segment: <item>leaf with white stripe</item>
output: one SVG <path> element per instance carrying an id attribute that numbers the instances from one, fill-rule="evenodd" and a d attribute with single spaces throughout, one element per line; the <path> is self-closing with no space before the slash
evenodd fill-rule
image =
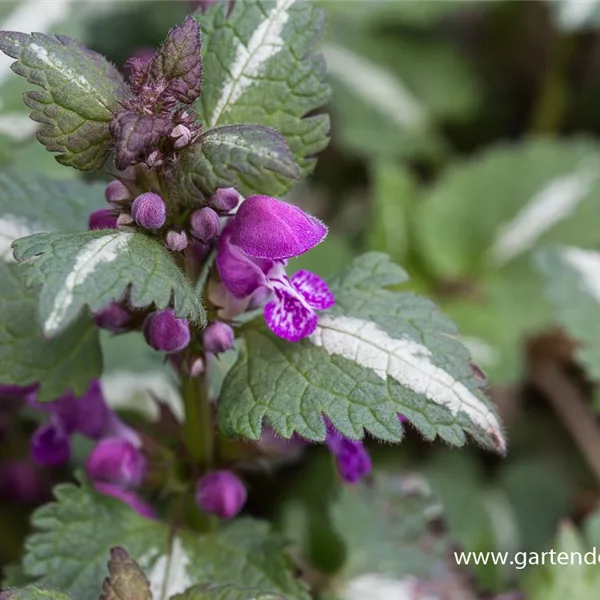
<path id="1" fill-rule="evenodd" d="M 90 379 L 99 377 L 102 371 L 102 354 L 98 338 L 98 330 L 90 318 L 83 316 L 75 321 L 59 335 L 49 340 L 44 337 L 36 320 L 37 291 L 26 287 L 21 270 L 17 265 L 0 262 L 0 384 L 24 386 L 39 383 L 37 398 L 41 401 L 52 401 L 71 388 L 76 395 L 83 395 L 88 388 Z"/>
<path id="2" fill-rule="evenodd" d="M 597 28 L 600 23 L 600 0 L 547 0 L 553 14 L 556 24 L 561 31 L 569 33 L 574 31 L 589 30 Z"/>
<path id="3" fill-rule="evenodd" d="M 323 56 L 312 54 L 324 28 L 324 13 L 305 0 L 243 0 L 235 2 L 229 16 L 226 3 L 215 3 L 205 14 L 197 16 L 202 28 L 204 81 L 203 91 L 197 107 L 200 117 L 208 127 L 241 123 L 255 123 L 274 128 L 284 136 L 292 153 L 303 174 L 310 172 L 314 166 L 314 156 L 326 146 L 328 141 L 329 120 L 326 115 L 308 115 L 323 106 L 329 98 L 329 88 L 323 81 L 326 71 Z M 293 180 L 272 174 L 263 192 L 279 196 L 290 187 Z"/>
<path id="4" fill-rule="evenodd" d="M 555 310 L 557 317 L 572 337 L 581 344 L 577 351 L 578 356 L 594 379 L 600 380 L 600 252 L 571 246 L 557 246 L 540 249 L 534 257 L 534 263 L 545 279 L 545 293 Z"/>
<path id="5" fill-rule="evenodd" d="M 95 493 L 87 482 L 80 486 L 69 484 L 57 486 L 54 491 L 57 500 L 35 511 L 32 518 L 33 534 L 27 539 L 23 567 L 26 575 L 43 584 L 57 587 L 78 600 L 96 600 L 107 573 L 106 565 L 110 550 L 116 546 L 123 548 L 137 562 L 149 581 L 153 600 L 166 600 L 198 584 L 211 584 L 252 589 L 257 592 L 282 596 L 288 600 L 310 600 L 305 586 L 294 578 L 283 540 L 271 531 L 267 523 L 246 519 L 240 519 L 216 533 L 200 535 L 194 532 L 179 529 L 176 534 L 165 522 L 144 518 L 120 501 Z"/>
<path id="6" fill-rule="evenodd" d="M 11 245 L 16 239 L 37 233 L 57 231 L 77 231 L 85 228 L 90 213 L 103 205 L 104 186 L 100 184 L 88 184 L 78 180 L 66 181 L 53 179 L 41 174 L 26 173 L 22 170 L 8 169 L 0 172 L 0 260 L 13 261 Z"/>
<path id="7" fill-rule="evenodd" d="M 51 338 L 69 325 L 86 305 L 93 312 L 100 310 L 112 301 L 127 298 L 131 306 L 140 308 L 152 305 L 160 309 L 172 304 L 177 315 L 204 326 L 205 314 L 199 298 L 188 280 L 161 244 L 144 234 L 111 230 L 71 233 L 39 234 L 20 239 L 13 244 L 17 261 L 25 263 L 28 283 L 41 285 L 38 309 L 38 315 L 44 334 Z"/>
<path id="8" fill-rule="evenodd" d="M 301 175 L 284 138 L 274 129 L 258 125 L 226 125 L 211 130 L 202 135 L 198 143 L 193 145 L 180 155 L 180 160 L 175 175 L 175 186 L 179 199 L 193 201 L 200 195 L 210 196 L 218 188 L 234 187 L 244 196 L 263 193 L 268 189 L 272 189 L 271 181 L 273 174 L 290 181 L 299 180 Z"/>
<path id="9" fill-rule="evenodd" d="M 64 36 L 51 37 L 40 33 L 27 34 L 13 31 L 1 31 L 0 36 L 0 50 L 17 61 L 10 67 L 30 83 L 39 86 L 41 90 L 29 91 L 24 94 L 24 102 L 32 110 L 31 118 L 42 125 L 37 134 L 38 139 L 50 151 L 60 153 L 56 158 L 59 163 L 83 170 L 93 170 L 101 168 L 107 160 L 111 141 L 108 125 L 119 102 L 130 93 L 119 71 L 99 54 L 86 48 L 83 44 Z"/>
<path id="10" fill-rule="evenodd" d="M 426 194 L 418 212 L 418 232 L 424 257 L 437 275 L 444 278 L 464 277 L 499 268 L 523 257 L 542 243 L 565 243 L 591 247 L 600 244 L 600 179 L 600 145 L 588 138 L 564 140 L 537 140 L 518 145 L 502 145 L 482 153 L 476 158 L 453 165 Z"/>
<path id="11" fill-rule="evenodd" d="M 240 353 L 240 358 L 225 380 L 219 401 L 219 423 L 225 433 L 259 439 L 264 417 L 279 435 L 288 439 L 294 432 L 310 440 L 325 440 L 324 414 L 347 438 L 360 439 L 366 431 L 379 438 L 390 441 L 401 441 L 404 432 L 397 416 L 402 413 L 429 440 L 437 436 L 454 445 L 465 444 L 465 431 L 482 445 L 504 453 L 505 443 L 500 422 L 472 371 L 469 353 L 456 338 L 457 332 L 453 323 L 439 312 L 432 303 L 411 293 L 391 291 L 387 286 L 405 283 L 407 276 L 403 270 L 390 262 L 385 254 L 371 253 L 356 259 L 352 265 L 331 281 L 337 304 L 321 317 L 316 331 L 309 339 L 293 344 L 272 336 L 259 320 L 244 327 L 245 346 Z"/>

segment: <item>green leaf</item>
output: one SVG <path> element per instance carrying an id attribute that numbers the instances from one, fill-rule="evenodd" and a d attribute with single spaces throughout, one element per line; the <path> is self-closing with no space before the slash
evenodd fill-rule
<path id="1" fill-rule="evenodd" d="M 39 86 L 44 90 L 29 91 L 24 96 L 25 104 L 32 109 L 31 119 L 43 124 L 36 137 L 49 151 L 62 153 L 56 158 L 60 163 L 82 170 L 93 170 L 101 168 L 108 158 L 110 139 L 108 124 L 120 100 L 127 96 L 128 89 L 118 70 L 100 55 L 86 48 L 82 44 L 64 36 L 50 37 L 40 33 L 26 34 L 18 32 L 1 32 L 0 37 L 0 51 L 17 60 L 12 67 L 14 72 L 26 78 L 28 82 Z"/>
<path id="2" fill-rule="evenodd" d="M 445 40 L 404 35 L 396 31 L 390 36 L 380 29 L 365 29 L 365 24 L 348 24 L 346 15 L 331 19 L 323 51 L 326 58 L 334 92 L 332 110 L 337 127 L 335 132 L 341 144 L 353 153 L 368 157 L 421 156 L 437 158 L 448 148 L 436 127 L 436 122 L 458 120 L 470 116 L 477 108 L 480 96 L 477 81 L 458 49 Z"/>
<path id="3" fill-rule="evenodd" d="M 172 300 L 177 316 L 187 318 L 203 326 L 206 318 L 201 302 L 190 283 L 161 244 L 144 234 L 120 231 L 103 230 L 75 233 L 38 234 L 17 240 L 14 244 L 16 260 L 27 262 L 28 269 L 26 275 L 29 284 L 41 285 L 38 312 L 43 332 L 49 336 L 56 335 L 75 319 L 85 305 L 93 312 L 99 311 L 112 301 L 122 299 L 129 289 L 128 301 L 134 307 L 146 307 L 153 304 L 159 309 L 169 306 Z"/>
<path id="4" fill-rule="evenodd" d="M 0 592 L 0 600 L 70 600 L 70 596 L 58 590 L 43 586 L 32 585 L 21 588 L 10 588 Z"/>
<path id="5" fill-rule="evenodd" d="M 181 595 L 174 596 L 171 600 L 285 600 L 287 598 L 278 594 L 264 593 L 259 590 L 253 590 L 249 588 L 243 588 L 233 585 L 206 584 L 198 586 L 194 586 Z"/>
<path id="6" fill-rule="evenodd" d="M 287 600 L 309 600 L 305 587 L 293 577 L 281 538 L 269 532 L 268 524 L 247 520 L 238 520 L 215 534 L 200 535 L 195 532 L 173 531 L 163 522 L 142 517 L 125 504 L 113 498 L 99 495 L 86 484 L 79 486 L 67 484 L 55 488 L 56 501 L 35 511 L 32 520 L 34 532 L 27 540 L 23 565 L 27 574 L 38 579 L 41 583 L 58 587 L 79 600 L 97 600 L 100 587 L 106 575 L 106 560 L 112 547 L 122 547 L 136 561 L 149 580 L 154 600 L 163 600 L 184 592 L 195 584 L 233 585 L 275 595 L 280 593 Z"/>
<path id="7" fill-rule="evenodd" d="M 221 125 L 244 123 L 255 123 L 274 128 L 284 136 L 295 160 L 304 176 L 314 168 L 315 157 L 328 143 L 329 118 L 325 115 L 308 115 L 326 103 L 329 98 L 329 88 L 323 81 L 327 69 L 322 56 L 313 54 L 315 45 L 320 39 L 324 26 L 324 13 L 303 0 L 247 0 L 235 3 L 229 15 L 226 4 L 216 3 L 204 14 L 197 17 L 201 24 L 203 37 L 204 88 L 197 108 L 201 119 L 211 128 Z M 290 179 L 273 174 L 264 174 L 265 186 L 262 192 L 277 196 L 282 195 L 292 185 Z"/>
<path id="8" fill-rule="evenodd" d="M 393 164 L 381 162 L 372 167 L 373 191 L 371 214 L 366 240 L 368 249 L 388 253 L 393 260 L 401 262 L 405 259 L 409 248 L 409 231 L 410 219 L 415 203 L 415 184 L 408 170 L 400 168 Z"/>
<path id="9" fill-rule="evenodd" d="M 597 182 L 600 165 L 600 144 L 584 138 L 566 140 L 541 139 L 517 145 L 504 144 L 486 151 L 473 159 L 452 165 L 427 192 L 419 206 L 417 228 L 423 256 L 437 276 L 448 278 L 474 276 L 489 270 L 497 270 L 523 256 L 544 243 L 567 243 L 592 248 L 600 243 L 600 187 Z"/>
<path id="10" fill-rule="evenodd" d="M 86 184 L 80 181 L 64 181 L 50 178 L 44 175 L 27 173 L 22 170 L 8 169 L 0 172 L 0 258 L 4 260 L 12 260 L 11 244 L 15 239 L 35 233 L 57 231 L 76 231 L 87 227 L 88 215 L 94 210 L 102 205 L 104 192 L 104 186 L 100 184 Z"/>
<path id="11" fill-rule="evenodd" d="M 37 290 L 28 289 L 24 283 L 21 270 L 16 266 L 0 262 L 0 380 L 3 384 L 26 385 L 39 382 L 38 401 L 52 401 L 71 388 L 76 395 L 81 395 L 88 389 L 90 379 L 99 377 L 102 371 L 102 356 L 96 327 L 88 316 L 77 319 L 59 335 L 50 340 L 46 339 L 38 327 L 36 318 Z"/>
<path id="12" fill-rule="evenodd" d="M 577 355 L 586 368 L 590 376 L 600 380 L 600 252 L 568 246 L 558 246 L 540 249 L 534 256 L 534 263 L 536 267 L 545 278 L 545 294 L 554 307 L 557 317 L 572 337 L 581 344 L 577 350 Z"/>
<path id="13" fill-rule="evenodd" d="M 259 439 L 264 417 L 279 435 L 288 439 L 295 432 L 308 439 L 321 442 L 326 436 L 323 415 L 327 416 L 344 436 L 360 439 L 366 431 L 383 440 L 400 441 L 404 435 L 397 414 L 404 414 L 426 438 L 432 440 L 437 436 L 454 445 L 465 444 L 465 430 L 483 445 L 504 452 L 505 444 L 499 420 L 469 366 L 469 353 L 455 338 L 457 333 L 453 323 L 441 314 L 431 302 L 410 293 L 391 291 L 386 287 L 406 282 L 407 274 L 382 254 L 370 253 L 359 258 L 329 283 L 336 296 L 336 305 L 321 317 L 316 331 L 309 339 L 293 344 L 275 337 L 260 323 L 250 323 L 243 330 L 245 344 L 238 361 L 225 380 L 219 401 L 219 423 L 225 433 Z"/>
<path id="14" fill-rule="evenodd" d="M 104 581 L 100 600 L 152 600 L 152 596 L 149 583 L 136 561 L 132 559 L 124 549 L 118 547 L 111 549 L 108 567 L 110 575 Z"/>
<path id="15" fill-rule="evenodd" d="M 192 201 L 199 196 L 210 196 L 217 188 L 234 187 L 245 196 L 255 193 L 264 193 L 265 189 L 269 189 L 269 181 L 273 173 L 290 180 L 300 179 L 301 175 L 284 138 L 274 129 L 257 125 L 227 125 L 210 130 L 203 135 L 198 142 L 182 153 L 176 174 L 176 190 L 182 198 Z"/>

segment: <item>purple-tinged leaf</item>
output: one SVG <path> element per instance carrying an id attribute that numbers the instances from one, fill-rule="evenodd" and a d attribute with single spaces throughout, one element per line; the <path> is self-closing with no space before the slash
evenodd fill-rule
<path id="1" fill-rule="evenodd" d="M 186 104 L 191 104 L 199 98 L 202 84 L 202 62 L 200 28 L 199 24 L 193 17 L 187 17 L 184 23 L 172 29 L 163 45 L 153 60 L 150 69 L 152 76 L 155 80 L 163 78 L 169 82 L 169 89 L 174 97 L 179 101 Z"/>

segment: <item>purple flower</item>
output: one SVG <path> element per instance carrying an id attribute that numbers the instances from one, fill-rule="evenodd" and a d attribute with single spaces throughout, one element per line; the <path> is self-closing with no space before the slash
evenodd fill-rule
<path id="1" fill-rule="evenodd" d="M 149 315 L 145 320 L 143 326 L 143 334 L 148 344 L 156 350 L 167 353 L 174 353 L 183 349 L 189 345 L 191 337 L 188 321 L 185 319 L 177 318 L 172 308 L 157 311 Z"/>
<path id="2" fill-rule="evenodd" d="M 355 484 L 372 471 L 372 462 L 369 454 L 362 442 L 350 440 L 341 434 L 328 421 L 327 426 L 328 433 L 326 442 L 330 451 L 335 458 L 338 471 L 344 481 L 351 484 Z"/>
<path id="3" fill-rule="evenodd" d="M 158 230 L 166 223 L 166 207 L 162 198 L 157 194 L 153 192 L 147 192 L 139 196 L 133 201 L 131 209 L 131 215 L 138 225 L 146 229 L 153 230 Z"/>
<path id="4" fill-rule="evenodd" d="M 215 210 L 223 212 L 229 212 L 237 207 L 240 198 L 238 192 L 233 188 L 221 188 L 216 190 L 214 194 L 210 198 L 209 203 Z"/>
<path id="5" fill-rule="evenodd" d="M 206 327 L 206 328 L 203 332 L 203 341 L 205 350 L 210 353 L 217 354 L 225 352 L 233 347 L 235 337 L 233 329 L 228 324 L 221 322 L 215 322 Z"/>
<path id="6" fill-rule="evenodd" d="M 34 461 L 40 465 L 52 467 L 58 466 L 67 462 L 70 457 L 70 435 L 59 421 L 54 419 L 49 422 L 39 427 L 34 433 L 31 440 L 31 455 Z"/>
<path id="7" fill-rule="evenodd" d="M 88 222 L 88 230 L 114 229 L 117 225 L 117 217 L 111 209 L 100 209 L 91 213 Z"/>
<path id="8" fill-rule="evenodd" d="M 239 513 L 246 501 L 247 493 L 243 483 L 233 472 L 225 470 L 220 470 L 206 475 L 199 479 L 197 484 L 195 498 L 196 504 L 206 512 L 212 514 L 216 515 L 223 519 L 229 519 L 235 516 Z"/>
<path id="9" fill-rule="evenodd" d="M 119 303 L 115 302 L 111 302 L 109 305 L 100 311 L 94 314 L 94 319 L 97 326 L 113 333 L 121 333 L 127 331 L 127 325 L 131 319 L 131 313 Z"/>
<path id="10" fill-rule="evenodd" d="M 212 208 L 204 207 L 204 208 L 197 210 L 191 215 L 190 222 L 192 235 L 202 241 L 208 241 L 216 237 L 219 231 L 220 220 L 218 215 Z"/>
<path id="11" fill-rule="evenodd" d="M 121 181 L 117 180 L 113 180 L 106 186 L 105 191 L 105 197 L 107 201 L 112 204 L 117 204 L 125 202 L 131 200 L 131 195 L 128 189 Z"/>
<path id="12" fill-rule="evenodd" d="M 91 480 L 113 483 L 126 487 L 136 487 L 141 484 L 146 470 L 146 459 L 136 446 L 127 440 L 119 438 L 105 438 L 98 442 L 89 456 L 86 465 L 86 470 Z"/>
<path id="13" fill-rule="evenodd" d="M 153 508 L 146 503 L 143 499 L 134 492 L 123 488 L 115 484 L 103 482 L 94 482 L 94 488 L 101 494 L 113 497 L 129 505 L 135 512 L 144 517 L 150 519 L 156 519 L 156 513 Z"/>
<path id="14" fill-rule="evenodd" d="M 264 312 L 267 324 L 275 334 L 293 343 L 309 335 L 316 329 L 318 318 L 316 311 L 330 308 L 335 300 L 326 283 L 316 275 L 308 271 L 300 271 L 290 278 L 285 274 L 286 258 L 301 254 L 321 242 L 327 233 L 326 227 L 319 221 L 295 207 L 275 199 L 264 196 L 252 196 L 242 203 L 236 215 L 230 220 L 220 238 L 216 263 L 223 283 L 232 295 L 238 298 L 245 298 L 263 287 L 271 291 L 272 297 L 265 307 Z"/>

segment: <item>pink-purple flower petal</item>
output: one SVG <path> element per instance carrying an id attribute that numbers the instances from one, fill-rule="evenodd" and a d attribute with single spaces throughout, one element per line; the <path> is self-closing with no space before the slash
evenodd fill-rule
<path id="1" fill-rule="evenodd" d="M 329 289 L 327 283 L 314 273 L 305 270 L 301 270 L 294 274 L 291 279 L 294 286 L 302 295 L 311 307 L 317 310 L 325 310 L 331 308 L 335 303 L 335 298 L 333 294 Z"/>

